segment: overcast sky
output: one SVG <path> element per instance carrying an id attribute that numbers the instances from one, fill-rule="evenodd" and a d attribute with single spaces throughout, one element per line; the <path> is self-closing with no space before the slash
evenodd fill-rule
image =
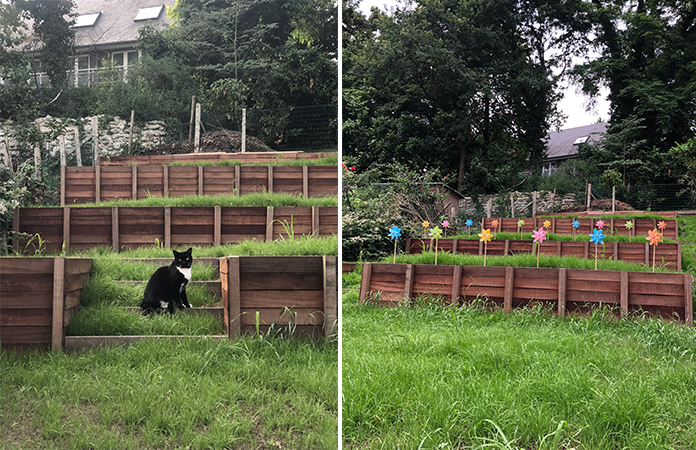
<path id="1" fill-rule="evenodd" d="M 564 129 L 582 126 L 608 120 L 609 116 L 608 111 L 609 105 L 606 99 L 607 90 L 603 90 L 601 95 L 597 102 L 596 111 L 587 112 L 586 108 L 589 98 L 576 91 L 580 90 L 575 86 L 566 84 L 563 86 L 564 90 L 564 98 L 560 101 L 559 106 L 561 110 L 567 117 L 565 124 L 561 127 Z M 365 15 L 368 15 L 372 6 L 385 10 L 389 10 L 394 8 L 398 4 L 404 4 L 396 0 L 362 0 L 360 4 L 361 9 Z"/>

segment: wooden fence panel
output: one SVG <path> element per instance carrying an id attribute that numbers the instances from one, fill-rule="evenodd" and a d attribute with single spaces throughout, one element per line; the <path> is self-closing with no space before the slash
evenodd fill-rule
<path id="1" fill-rule="evenodd" d="M 92 260 L 72 258 L 9 257 L 0 259 L 0 326 L 0 338 L 3 350 L 17 350 L 61 348 L 66 328 L 79 308 L 79 298 L 91 270 Z"/>
<path id="2" fill-rule="evenodd" d="M 561 316 L 567 311 L 583 313 L 600 304 L 616 306 L 621 315 L 631 311 L 638 312 L 644 311 L 672 319 L 676 318 L 693 327 L 692 276 L 688 274 L 667 273 L 601 271 L 577 269 L 490 267 L 394 264 L 365 263 L 363 267 L 360 294 L 360 303 L 377 298 L 382 305 L 392 304 L 424 294 L 440 296 L 453 301 L 454 295 L 468 302 L 482 295 L 507 310 L 539 302 L 556 306 Z"/>
<path id="3" fill-rule="evenodd" d="M 310 197 L 338 196 L 338 167 L 330 166 L 151 166 L 101 166 L 97 167 L 62 167 L 61 198 L 62 205 L 80 203 L 106 201 L 116 199 L 134 199 L 155 196 L 181 197 L 191 195 L 219 195 L 236 193 L 238 195 L 266 192 L 279 192 Z"/>
<path id="4" fill-rule="evenodd" d="M 118 232 L 117 240 L 119 245 L 114 251 L 118 251 L 122 248 L 134 248 L 163 245 L 167 237 L 166 234 L 164 208 L 158 207 L 121 207 L 117 208 Z"/>

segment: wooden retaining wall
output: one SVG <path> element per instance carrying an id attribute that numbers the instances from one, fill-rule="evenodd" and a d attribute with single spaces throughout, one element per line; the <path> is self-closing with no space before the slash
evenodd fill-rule
<path id="1" fill-rule="evenodd" d="M 49 349 L 63 349 L 66 328 L 79 309 L 81 292 L 91 272 L 92 263 L 91 259 L 57 257 L 53 258 L 31 258 L 9 257 L 0 259 L 0 345 L 3 350 L 26 350 L 34 348 Z"/>
<path id="2" fill-rule="evenodd" d="M 534 230 L 538 230 L 543 224 L 547 219 L 551 224 L 547 231 L 558 234 L 567 235 L 589 235 L 595 227 L 596 221 L 603 218 L 600 217 L 571 219 L 567 218 L 523 218 L 525 225 L 520 229 L 523 233 L 531 235 Z M 649 231 L 657 228 L 659 220 L 655 219 L 603 219 L 605 223 L 604 234 L 611 234 L 609 230 L 613 230 L 613 234 L 643 238 L 647 236 Z M 481 224 L 484 229 L 491 229 L 491 233 L 502 232 L 519 232 L 517 225 L 519 218 L 483 218 Z M 666 228 L 663 232 L 663 238 L 678 240 L 678 223 L 676 219 L 665 219 Z M 635 224 L 631 230 L 625 227 L 626 221 L 631 221 Z M 575 229 L 571 226 L 574 220 L 578 220 L 579 228 Z M 494 228 L 492 224 L 493 220 L 498 220 L 498 227 Z"/>
<path id="3" fill-rule="evenodd" d="M 100 165 L 106 166 L 115 165 L 167 165 L 175 162 L 182 163 L 217 163 L 223 161 L 237 161 L 241 163 L 272 163 L 278 161 L 311 159 L 319 159 L 331 156 L 336 156 L 337 152 L 307 152 L 289 151 L 287 152 L 253 152 L 237 153 L 217 152 L 164 155 L 134 156 L 100 157 L 99 159 Z"/>
<path id="4" fill-rule="evenodd" d="M 605 243 L 604 250 L 599 245 L 599 255 L 601 259 L 610 259 L 651 266 L 654 252 L 656 265 L 675 271 L 681 270 L 681 243 L 664 243 L 657 246 L 652 246 L 643 238 L 644 242 L 615 242 Z M 589 258 L 594 258 L 594 245 L 587 240 L 581 241 L 547 241 L 542 242 L 540 248 L 541 254 L 553 256 L 571 256 Z M 531 240 L 492 240 L 488 242 L 486 254 L 490 256 L 509 255 L 523 253 L 535 253 L 535 248 Z M 483 255 L 483 244 L 480 240 L 460 239 L 438 239 L 438 251 L 444 251 L 454 254 Z M 428 249 L 431 241 L 427 239 L 406 239 L 406 253 L 422 253 L 424 248 Z M 635 240 L 640 241 L 640 236 Z"/>
<path id="5" fill-rule="evenodd" d="M 690 274 L 584 270 L 578 269 L 422 265 L 364 263 L 360 291 L 360 303 L 377 298 L 382 305 L 394 305 L 403 300 L 416 298 L 420 295 L 432 295 L 447 298 L 452 302 L 473 300 L 479 296 L 485 296 L 508 312 L 513 308 L 520 308 L 534 302 L 554 305 L 561 317 L 568 312 L 585 312 L 597 304 L 614 305 L 621 308 L 621 314 L 641 310 L 672 318 L 677 317 L 681 321 L 693 327 L 692 278 Z"/>
<path id="6" fill-rule="evenodd" d="M 338 268 L 336 256 L 257 257 L 228 257 L 220 259 L 220 266 L 223 300 L 225 311 L 225 323 L 231 339 L 243 333 L 255 333 L 256 310 L 259 314 L 261 331 L 265 333 L 273 322 L 282 325 L 290 323 L 292 311 L 298 332 L 313 335 L 323 335 L 327 336 L 336 331 L 338 304 Z"/>
<path id="7" fill-rule="evenodd" d="M 73 249 L 80 250 L 98 247 L 110 247 L 115 251 L 125 248 L 149 247 L 160 245 L 166 247 L 220 245 L 254 239 L 258 241 L 269 241 L 288 236 L 285 224 L 292 225 L 295 236 L 312 234 L 321 235 L 337 234 L 338 230 L 338 207 L 224 207 L 93 207 L 17 208 L 14 213 L 14 231 L 31 235 L 39 235 L 46 244 L 45 250 L 50 253 Z M 16 238 L 12 245 L 17 253 L 33 252 L 38 244 L 36 237 L 29 245 L 27 236 Z"/>
<path id="8" fill-rule="evenodd" d="M 338 166 L 141 166 L 128 166 L 61 167 L 61 205 L 85 203 L 95 203 L 117 199 L 139 199 L 151 196 L 164 197 L 180 197 L 192 195 L 213 195 L 231 194 L 242 195 L 261 192 L 286 193 L 308 197 L 338 196 Z"/>

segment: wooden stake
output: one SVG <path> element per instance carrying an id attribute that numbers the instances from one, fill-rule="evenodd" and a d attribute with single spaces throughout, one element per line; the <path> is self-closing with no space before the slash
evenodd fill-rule
<path id="1" fill-rule="evenodd" d="M 133 142 L 134 122 L 134 110 L 131 110 L 130 123 L 129 149 L 132 149 Z"/>
<path id="2" fill-rule="evenodd" d="M 190 146 L 192 143 L 193 136 L 194 122 L 195 117 L 196 101 L 196 95 L 192 96 L 191 109 L 190 118 L 189 131 L 188 142 Z"/>
<path id="3" fill-rule="evenodd" d="M 196 103 L 195 108 L 195 112 L 196 116 L 195 121 L 194 147 L 194 153 L 200 153 L 200 141 L 201 111 L 201 107 L 200 103 Z"/>
<path id="4" fill-rule="evenodd" d="M 64 316 L 65 284 L 65 258 L 59 257 L 54 259 L 53 282 L 52 326 L 52 350 L 61 350 L 63 347 L 64 333 Z"/>

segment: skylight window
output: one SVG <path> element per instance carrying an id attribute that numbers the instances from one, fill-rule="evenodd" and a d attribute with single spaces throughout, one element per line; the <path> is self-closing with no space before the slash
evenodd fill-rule
<path id="1" fill-rule="evenodd" d="M 134 20 L 135 21 L 139 21 L 153 19 L 157 19 L 160 15 L 165 5 L 157 5 L 159 6 L 147 7 L 141 8 L 138 13 Z"/>
<path id="2" fill-rule="evenodd" d="M 76 20 L 73 28 L 87 27 L 94 26 L 101 13 L 99 12 L 97 13 L 81 14 Z"/>
<path id="3" fill-rule="evenodd" d="M 586 143 L 589 138 L 589 136 L 583 136 L 585 137 L 581 137 L 577 138 L 573 144 L 574 145 L 578 145 L 584 143 Z"/>

